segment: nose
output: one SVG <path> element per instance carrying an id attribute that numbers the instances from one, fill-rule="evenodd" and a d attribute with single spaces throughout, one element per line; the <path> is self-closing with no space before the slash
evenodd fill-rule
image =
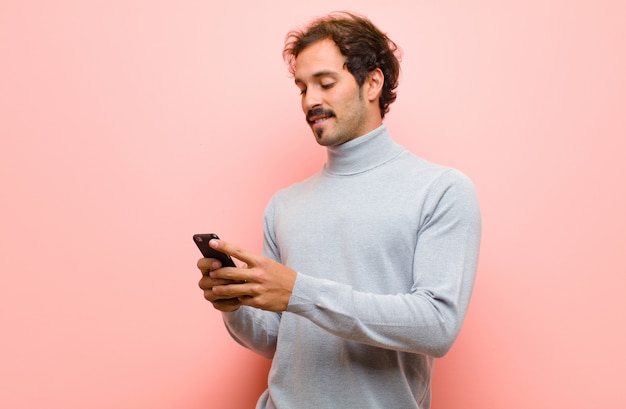
<path id="1" fill-rule="evenodd" d="M 310 87 L 307 92 L 302 95 L 302 110 L 306 113 L 312 109 L 318 107 L 322 105 L 322 101 L 319 93 L 314 91 L 314 87 Z"/>

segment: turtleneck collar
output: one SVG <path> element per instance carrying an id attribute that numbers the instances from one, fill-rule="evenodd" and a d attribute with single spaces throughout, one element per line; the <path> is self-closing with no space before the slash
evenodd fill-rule
<path id="1" fill-rule="evenodd" d="M 364 172 L 374 168 L 394 158 L 404 151 L 403 147 L 395 143 L 391 138 L 388 132 L 385 123 L 374 130 L 362 136 L 337 146 L 332 146 L 327 148 L 327 154 L 328 160 L 324 167 L 325 171 L 330 174 L 343 176 L 352 175 Z"/>

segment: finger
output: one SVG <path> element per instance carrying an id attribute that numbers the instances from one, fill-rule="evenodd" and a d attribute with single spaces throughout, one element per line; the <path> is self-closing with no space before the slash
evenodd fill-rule
<path id="1" fill-rule="evenodd" d="M 258 260 L 258 256 L 254 253 L 252 253 L 234 244 L 222 240 L 214 239 L 209 240 L 209 245 L 213 248 L 217 250 L 227 254 L 243 262 L 248 266 L 255 266 Z"/>
<path id="2" fill-rule="evenodd" d="M 227 303 L 234 304 L 236 303 L 241 304 L 239 300 L 235 297 L 225 297 L 217 295 L 210 289 L 209 290 L 205 290 L 203 294 L 205 299 L 210 302 L 215 304 L 216 303 L 223 303 L 221 304 Z"/>
<path id="3" fill-rule="evenodd" d="M 229 299 L 219 300 L 212 302 L 214 308 L 220 311 L 225 312 L 231 312 L 236 310 L 240 308 L 242 304 L 241 303 L 237 298 L 233 298 L 235 299 Z"/>
<path id="4" fill-rule="evenodd" d="M 207 275 L 203 275 L 203 276 L 198 283 L 199 287 L 203 290 L 211 290 L 214 286 L 229 285 L 227 284 L 241 283 L 238 281 L 234 281 L 225 279 L 213 278 Z"/>
<path id="5" fill-rule="evenodd" d="M 225 267 L 217 270 L 213 270 L 208 273 L 207 276 L 215 280 L 220 279 L 224 281 L 228 284 L 239 284 L 246 283 L 252 281 L 252 275 L 251 273 L 253 270 L 245 268 L 239 268 Z"/>
<path id="6" fill-rule="evenodd" d="M 222 267 L 222 265 L 220 261 L 216 259 L 210 258 L 200 258 L 197 263 L 197 267 L 199 268 L 203 275 L 207 275 L 210 271 L 218 269 Z"/>
<path id="7" fill-rule="evenodd" d="M 225 285 L 214 285 L 211 290 L 216 298 L 221 299 L 237 298 L 241 299 L 249 297 L 253 297 L 258 294 L 258 290 L 255 284 L 247 282 L 230 282 Z"/>

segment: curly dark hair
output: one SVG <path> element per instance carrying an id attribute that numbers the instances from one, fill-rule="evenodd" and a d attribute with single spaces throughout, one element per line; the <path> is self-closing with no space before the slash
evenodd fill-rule
<path id="1" fill-rule="evenodd" d="M 294 76 L 296 57 L 307 47 L 321 40 L 330 39 L 336 43 L 342 55 L 346 57 L 345 66 L 354 77 L 361 88 L 369 73 L 375 69 L 380 68 L 384 76 L 383 88 L 379 102 L 380 111 L 383 118 L 389 110 L 389 105 L 395 101 L 400 71 L 400 51 L 396 44 L 375 26 L 365 17 L 349 12 L 334 12 L 323 17 L 316 19 L 303 29 L 290 31 L 286 37 L 283 56 L 289 67 L 290 74 Z"/>

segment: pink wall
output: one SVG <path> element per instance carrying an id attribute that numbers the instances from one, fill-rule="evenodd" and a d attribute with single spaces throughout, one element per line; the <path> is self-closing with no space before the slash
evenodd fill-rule
<path id="1" fill-rule="evenodd" d="M 0 274 L 0 407 L 13 409 L 212 408 L 250 408 L 263 386 L 267 362 L 239 347 L 226 336 L 218 314 L 201 298 L 195 262 L 199 255 L 191 240 L 192 233 L 214 231 L 253 250 L 260 250 L 262 210 L 273 191 L 317 170 L 324 159 L 324 151 L 316 146 L 301 116 L 297 92 L 280 57 L 285 32 L 328 10 L 348 8 L 368 15 L 405 50 L 400 94 L 386 121 L 393 135 L 409 149 L 430 160 L 460 168 L 475 180 L 484 213 L 484 237 L 476 291 L 465 326 L 451 353 L 439 361 L 434 382 L 434 409 L 624 408 L 626 277 L 626 160 L 626 47 L 625 8 L 621 1 L 352 1 L 320 0 L 312 7 L 300 2 L 223 2 L 123 0 L 107 1 L 62 0 L 56 1 L 0 1 Z"/>

